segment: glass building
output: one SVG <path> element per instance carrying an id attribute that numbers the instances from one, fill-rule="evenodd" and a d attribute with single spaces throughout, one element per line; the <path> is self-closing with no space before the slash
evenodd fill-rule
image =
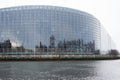
<path id="1" fill-rule="evenodd" d="M 78 54 L 91 54 L 100 52 L 101 53 L 108 53 L 110 50 L 115 48 L 115 45 L 110 37 L 102 26 L 98 19 L 97 19 L 93 16 L 92 15 L 85 12 L 73 9 L 61 7 L 51 6 L 19 6 L 21 7 L 16 7 L 6 8 L 0 9 L 0 52 L 35 52 L 40 54 L 41 53 L 48 53 L 53 52 L 56 54 L 60 52 L 62 52 L 66 54 L 73 54 L 71 53 Z"/>

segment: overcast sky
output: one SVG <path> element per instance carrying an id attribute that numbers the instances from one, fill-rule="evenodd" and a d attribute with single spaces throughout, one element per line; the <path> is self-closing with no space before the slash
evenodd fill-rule
<path id="1" fill-rule="evenodd" d="M 0 0 L 0 8 L 10 7 L 14 6 L 29 5 L 47 5 L 60 6 L 72 8 L 87 12 L 93 15 L 100 20 L 101 24 L 105 27 L 108 32 L 109 33 L 116 44 L 119 51 L 120 51 L 120 0 Z"/>

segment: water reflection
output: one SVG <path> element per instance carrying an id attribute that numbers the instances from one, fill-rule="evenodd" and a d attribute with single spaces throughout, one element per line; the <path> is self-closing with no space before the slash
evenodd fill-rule
<path id="1" fill-rule="evenodd" d="M 54 61 L 48 62 L 50 61 L 42 62 L 0 62 L 0 79 L 5 80 L 37 80 L 119 80 L 120 72 L 119 66 L 120 68 L 120 60 L 116 61 L 116 60 L 112 61 Z"/>

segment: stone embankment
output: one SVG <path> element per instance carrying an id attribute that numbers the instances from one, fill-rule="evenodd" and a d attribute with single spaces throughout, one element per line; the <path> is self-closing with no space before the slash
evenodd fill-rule
<path id="1" fill-rule="evenodd" d="M 60 61 L 71 60 L 109 60 L 120 59 L 120 56 L 119 55 L 115 56 L 111 55 L 13 55 L 9 56 L 11 55 L 7 56 L 9 55 L 3 55 L 5 56 L 0 56 L 0 61 L 56 61 L 60 60 L 58 61 L 62 60 Z"/>

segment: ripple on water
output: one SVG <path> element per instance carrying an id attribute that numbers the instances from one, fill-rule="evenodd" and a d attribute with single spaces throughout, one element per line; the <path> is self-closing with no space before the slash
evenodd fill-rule
<path id="1" fill-rule="evenodd" d="M 0 80 L 120 80 L 120 63 L 119 65 L 120 61 L 119 60 L 117 61 L 85 61 L 70 61 L 52 62 L 20 62 L 9 62 L 1 63 L 0 61 Z"/>

